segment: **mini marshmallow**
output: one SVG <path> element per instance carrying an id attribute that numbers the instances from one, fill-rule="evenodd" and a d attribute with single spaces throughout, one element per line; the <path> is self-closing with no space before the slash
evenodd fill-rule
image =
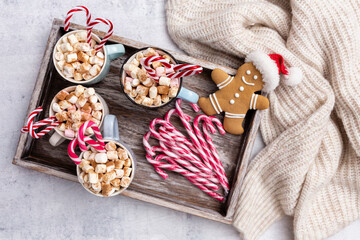
<path id="1" fill-rule="evenodd" d="M 79 62 L 73 62 L 71 65 L 73 66 L 75 70 L 79 70 L 81 65 L 81 63 Z"/>
<path id="2" fill-rule="evenodd" d="M 123 177 L 121 180 L 120 186 L 125 188 L 129 186 L 131 181 L 132 180 L 128 177 Z"/>
<path id="3" fill-rule="evenodd" d="M 160 106 L 162 104 L 161 97 L 162 96 L 158 95 L 153 99 L 153 104 L 156 106 Z"/>
<path id="4" fill-rule="evenodd" d="M 136 87 L 140 84 L 140 80 L 135 78 L 135 79 L 132 80 L 131 85 L 132 87 Z"/>
<path id="5" fill-rule="evenodd" d="M 81 64 L 79 69 L 77 70 L 81 73 L 85 73 L 89 71 L 91 67 L 91 64 L 90 64 L 86 62 Z"/>
<path id="6" fill-rule="evenodd" d="M 136 69 L 134 69 L 134 70 L 130 72 L 130 76 L 133 78 L 137 78 L 138 74 L 138 73 L 140 70 L 140 69 L 136 67 Z"/>
<path id="7" fill-rule="evenodd" d="M 124 86 L 124 90 L 127 94 L 128 93 L 132 91 L 132 86 L 130 82 L 126 82 Z"/>
<path id="8" fill-rule="evenodd" d="M 83 177 L 84 185 L 84 186 L 86 185 L 84 184 L 89 182 L 88 175 L 84 172 L 85 173 Z"/>
<path id="9" fill-rule="evenodd" d="M 85 31 L 80 31 L 76 33 L 75 36 L 76 37 L 78 41 L 87 41 L 87 32 Z"/>
<path id="10" fill-rule="evenodd" d="M 77 81 L 81 81 L 83 78 L 82 74 L 77 72 L 75 72 L 74 75 L 74 80 Z"/>
<path id="11" fill-rule="evenodd" d="M 57 44 L 59 45 L 56 45 L 56 49 L 57 51 L 62 53 L 61 46 L 61 44 Z"/>
<path id="12" fill-rule="evenodd" d="M 93 104 L 97 102 L 98 101 L 98 97 L 95 95 L 93 95 L 89 97 L 89 102 Z"/>
<path id="13" fill-rule="evenodd" d="M 89 174 L 89 182 L 93 184 L 98 182 L 98 177 L 97 173 L 93 172 L 95 171 L 90 171 Z"/>
<path id="14" fill-rule="evenodd" d="M 147 57 L 151 56 L 156 55 L 156 53 L 154 49 L 153 48 L 150 48 L 146 49 L 143 53 L 145 57 Z"/>
<path id="15" fill-rule="evenodd" d="M 62 90 L 56 95 L 56 99 L 57 98 L 60 100 L 65 100 L 66 98 L 69 94 L 67 91 L 63 90 Z"/>
<path id="16" fill-rule="evenodd" d="M 140 70 L 137 72 L 137 78 L 142 82 L 143 82 L 148 78 L 146 72 L 147 74 L 146 70 L 137 68 Z"/>
<path id="17" fill-rule="evenodd" d="M 95 160 L 96 153 L 91 153 L 88 160 Z"/>
<path id="18" fill-rule="evenodd" d="M 114 170 L 116 174 L 116 178 L 122 178 L 124 175 L 124 170 L 122 169 L 116 169 Z"/>
<path id="19" fill-rule="evenodd" d="M 137 104 L 142 104 L 140 103 L 144 100 L 145 96 L 143 95 L 138 95 L 134 100 Z"/>
<path id="20" fill-rule="evenodd" d="M 91 49 L 88 51 L 86 51 L 86 54 L 90 56 L 95 56 L 96 52 L 96 50 L 95 49 Z"/>
<path id="21" fill-rule="evenodd" d="M 158 67 L 154 70 L 156 71 L 156 75 L 160 77 L 165 75 L 165 68 L 163 67 Z"/>
<path id="22" fill-rule="evenodd" d="M 73 51 L 73 47 L 69 44 L 71 43 L 64 43 L 60 45 L 60 47 L 62 52 L 66 52 Z"/>
<path id="23" fill-rule="evenodd" d="M 110 181 L 111 185 L 113 185 L 115 187 L 121 186 L 120 185 L 121 180 L 118 178 L 116 178 Z"/>
<path id="24" fill-rule="evenodd" d="M 85 167 L 83 166 L 90 165 L 90 162 L 86 160 L 83 159 L 79 165 L 79 167 L 82 169 Z"/>
<path id="25" fill-rule="evenodd" d="M 106 171 L 109 172 L 113 171 L 115 169 L 115 165 L 113 161 L 106 163 Z"/>
<path id="26" fill-rule="evenodd" d="M 89 158 L 92 153 L 91 151 L 85 151 L 83 154 L 83 159 L 88 160 Z"/>
<path id="27" fill-rule="evenodd" d="M 74 123 L 75 122 L 81 121 L 81 112 L 82 111 L 78 110 L 72 113 L 71 114 L 71 119 Z"/>
<path id="28" fill-rule="evenodd" d="M 72 107 L 71 103 L 70 103 L 66 100 L 61 100 L 63 101 L 59 101 L 58 104 L 62 110 L 69 108 L 71 105 Z"/>
<path id="29" fill-rule="evenodd" d="M 117 146 L 116 145 L 115 143 L 110 141 L 111 142 L 106 143 L 105 148 L 106 150 L 111 151 L 115 151 Z"/>
<path id="30" fill-rule="evenodd" d="M 138 94 L 136 90 L 137 89 L 133 89 L 132 91 L 128 93 L 129 96 L 133 98 L 137 98 L 136 97 Z"/>
<path id="31" fill-rule="evenodd" d="M 149 90 L 149 97 L 151 98 L 155 98 L 157 95 L 157 88 L 153 86 L 153 88 L 152 86 Z"/>
<path id="32" fill-rule="evenodd" d="M 105 57 L 103 53 L 99 51 L 99 52 L 96 53 L 96 56 L 99 58 L 104 59 Z"/>
<path id="33" fill-rule="evenodd" d="M 80 183 L 84 184 L 82 183 L 84 183 L 84 177 L 86 173 L 85 172 L 81 172 L 79 178 L 80 179 Z"/>
<path id="34" fill-rule="evenodd" d="M 125 177 L 129 177 L 132 171 L 132 168 L 128 167 L 124 167 L 123 171 L 124 169 L 124 175 Z"/>
<path id="35" fill-rule="evenodd" d="M 71 64 L 67 63 L 65 65 L 64 63 L 63 71 L 64 75 L 68 77 L 68 76 L 72 77 L 75 71 L 75 69 Z"/>
<path id="36" fill-rule="evenodd" d="M 92 108 L 88 102 L 86 102 L 82 108 L 80 110 L 87 113 L 91 113 L 92 109 Z"/>
<path id="37" fill-rule="evenodd" d="M 142 104 L 146 106 L 152 106 L 153 102 L 153 99 L 149 98 L 150 97 L 145 97 L 141 103 Z"/>
<path id="38" fill-rule="evenodd" d="M 73 123 L 69 118 L 65 123 L 65 128 L 68 129 L 72 129 L 72 125 Z M 66 116 L 68 117 L 67 114 Z"/>
<path id="39" fill-rule="evenodd" d="M 84 122 L 79 122 L 81 121 L 77 122 L 74 122 L 72 125 L 72 130 L 76 131 L 76 133 Z"/>
<path id="40" fill-rule="evenodd" d="M 144 56 L 142 52 L 138 52 L 136 55 L 136 59 L 139 60 L 143 58 L 144 58 Z"/>
<path id="41" fill-rule="evenodd" d="M 95 172 L 98 173 L 106 173 L 106 165 L 104 164 L 98 164 L 95 169 Z"/>
<path id="42" fill-rule="evenodd" d="M 118 158 L 121 160 L 124 160 L 128 158 L 128 155 L 126 150 L 121 148 L 118 148 L 117 150 L 118 154 Z"/>
<path id="43" fill-rule="evenodd" d="M 103 67 L 104 61 L 104 60 L 98 57 L 95 57 L 95 64 L 101 67 L 102 65 Z"/>
<path id="44" fill-rule="evenodd" d="M 74 95 L 76 94 L 70 94 L 72 95 L 68 95 L 68 97 L 66 99 L 67 101 L 73 104 L 75 104 L 77 101 L 78 99 L 79 98 Z"/>
<path id="45" fill-rule="evenodd" d="M 125 159 L 124 167 L 125 166 L 126 167 L 130 167 L 131 165 L 131 161 L 128 157 L 128 159 Z"/>
<path id="46" fill-rule="evenodd" d="M 116 190 L 112 185 L 108 184 L 103 184 L 102 187 L 102 194 L 105 196 L 111 196 Z"/>
<path id="47" fill-rule="evenodd" d="M 59 104 L 55 102 L 54 104 L 53 102 L 52 109 L 55 113 L 59 112 L 63 111 L 62 110 L 59 105 Z"/>
<path id="48" fill-rule="evenodd" d="M 149 92 L 149 88 L 141 85 L 137 86 L 136 90 L 139 95 L 142 96 L 147 96 L 148 92 Z"/>
<path id="49" fill-rule="evenodd" d="M 87 43 L 79 43 L 78 48 L 76 48 L 80 51 L 85 52 L 90 51 L 90 45 Z"/>
<path id="50" fill-rule="evenodd" d="M 152 62 L 152 66 L 155 70 L 156 69 L 162 66 L 160 62 L 156 61 L 157 62 Z"/>
<path id="51" fill-rule="evenodd" d="M 86 90 L 84 92 L 84 97 L 88 98 L 89 97 L 95 94 L 95 89 L 93 88 L 86 88 Z"/>
<path id="52" fill-rule="evenodd" d="M 103 181 L 107 183 L 116 178 L 116 174 L 115 171 L 110 171 L 112 172 L 106 172 L 108 173 L 104 174 L 103 179 Z"/>
<path id="53" fill-rule="evenodd" d="M 171 87 L 173 88 L 170 88 L 168 95 L 171 99 L 172 98 L 176 97 L 176 96 L 178 92 L 179 88 L 175 87 Z"/>
<path id="54" fill-rule="evenodd" d="M 125 161 L 123 160 L 115 160 L 115 169 L 122 169 L 124 165 Z"/>
<path id="55" fill-rule="evenodd" d="M 94 65 L 95 63 L 95 56 L 93 56 L 88 59 L 90 60 L 88 60 L 90 64 Z"/>
<path id="56" fill-rule="evenodd" d="M 101 120 L 102 114 L 102 112 L 100 111 L 93 111 L 92 116 L 98 120 Z"/>
<path id="57" fill-rule="evenodd" d="M 161 99 L 163 103 L 166 103 L 170 101 L 168 100 L 170 100 L 168 95 L 161 95 Z"/>
<path id="58" fill-rule="evenodd" d="M 171 79 L 170 86 L 171 87 L 179 87 L 179 79 L 177 78 L 173 78 L 175 79 Z"/>
<path id="59" fill-rule="evenodd" d="M 168 94 L 168 93 L 170 89 L 168 86 L 158 86 L 157 89 L 158 94 Z"/>
<path id="60" fill-rule="evenodd" d="M 99 182 L 95 183 L 94 182 L 91 186 L 94 191 L 98 193 L 101 191 L 101 183 Z"/>
<path id="61" fill-rule="evenodd" d="M 71 53 L 67 55 L 66 58 L 66 62 L 69 63 L 75 62 L 77 59 L 77 54 L 75 53 Z"/>
<path id="62" fill-rule="evenodd" d="M 56 52 L 54 56 L 56 60 L 61 61 L 59 60 L 64 60 L 64 56 L 63 53 L 59 52 Z"/>
<path id="63" fill-rule="evenodd" d="M 90 57 L 86 54 L 80 51 L 80 52 L 77 53 L 77 59 L 82 62 L 86 62 L 88 61 Z"/>
<path id="64" fill-rule="evenodd" d="M 96 102 L 98 103 L 92 104 L 92 106 L 93 110 L 99 111 L 103 109 L 102 104 L 100 102 Z"/>
<path id="65" fill-rule="evenodd" d="M 89 172 L 94 170 L 94 168 L 93 167 L 89 165 L 85 165 L 83 168 L 83 171 L 87 173 L 89 173 Z"/>
<path id="66" fill-rule="evenodd" d="M 59 124 L 57 128 L 59 129 L 57 130 L 64 131 L 65 131 L 65 123 L 60 123 L 62 124 Z"/>
<path id="67" fill-rule="evenodd" d="M 84 79 L 85 80 L 89 80 L 93 78 L 93 76 L 89 74 L 86 73 L 82 75 Z"/>
<path id="68" fill-rule="evenodd" d="M 74 44 L 79 42 L 75 35 L 73 34 L 71 34 L 67 37 L 69 42 L 71 45 L 75 45 Z"/>
<path id="69" fill-rule="evenodd" d="M 68 114 L 76 111 L 77 109 L 75 105 L 73 105 L 67 108 Z"/>
<path id="70" fill-rule="evenodd" d="M 119 158 L 118 157 L 117 151 L 107 151 L 107 158 L 111 160 L 115 160 Z"/>
<path id="71" fill-rule="evenodd" d="M 91 67 L 89 71 L 90 75 L 95 76 L 99 73 L 101 69 L 100 68 L 98 65 L 95 65 Z"/>
<path id="72" fill-rule="evenodd" d="M 151 78 L 147 78 L 146 80 L 142 82 L 143 85 L 147 87 L 151 87 L 152 86 L 154 82 Z"/>
<path id="73" fill-rule="evenodd" d="M 66 61 L 63 60 L 59 61 L 56 63 L 59 69 L 62 71 L 64 66 L 65 62 Z"/>
<path id="74" fill-rule="evenodd" d="M 100 121 L 93 117 L 92 119 L 91 117 L 91 121 L 93 121 L 98 127 L 100 125 Z"/>
<path id="75" fill-rule="evenodd" d="M 87 128 L 85 132 L 86 135 L 93 135 L 94 133 L 93 129 L 91 128 Z M 91 119 L 90 118 L 90 120 L 91 120 Z"/>
<path id="76" fill-rule="evenodd" d="M 85 88 L 81 85 L 77 85 L 74 92 L 77 97 L 81 97 L 80 96 L 85 90 Z"/>
<path id="77" fill-rule="evenodd" d="M 107 156 L 106 153 L 97 153 L 95 156 L 95 161 L 98 163 L 106 163 L 108 159 L 107 160 Z"/>
<path id="78" fill-rule="evenodd" d="M 124 70 L 127 71 L 131 72 L 133 71 L 137 71 L 140 69 L 138 67 L 132 64 L 125 64 L 124 66 Z"/>
<path id="79" fill-rule="evenodd" d="M 166 86 L 170 86 L 170 83 L 171 79 L 166 77 L 160 77 L 159 81 L 159 85 Z"/>
<path id="80" fill-rule="evenodd" d="M 140 63 L 135 57 L 131 62 L 131 64 L 137 67 L 138 67 Z"/>

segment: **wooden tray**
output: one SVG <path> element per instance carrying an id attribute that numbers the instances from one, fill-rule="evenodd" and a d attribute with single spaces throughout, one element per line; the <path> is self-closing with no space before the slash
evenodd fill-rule
<path id="1" fill-rule="evenodd" d="M 142 143 L 142 137 L 148 129 L 150 121 L 155 118 L 163 118 L 165 113 L 170 109 L 174 107 L 174 103 L 160 109 L 150 111 L 135 105 L 126 98 L 120 87 L 120 69 L 125 59 L 137 49 L 150 46 L 147 44 L 113 35 L 107 44 L 120 43 L 125 46 L 126 54 L 112 62 L 109 73 L 104 80 L 93 87 L 105 100 L 109 106 L 110 112 L 118 117 L 120 135 L 123 142 L 130 146 L 136 155 L 137 163 L 135 178 L 130 186 L 123 195 L 217 221 L 231 224 L 237 200 L 240 194 L 240 188 L 245 172 L 260 120 L 260 112 L 252 112 L 245 118 L 245 133 L 241 136 L 235 136 L 228 134 L 224 136 L 217 134 L 213 135 L 214 142 L 218 150 L 231 186 L 231 190 L 225 203 L 221 203 L 204 193 L 180 175 L 170 172 L 167 180 L 163 180 L 154 170 L 153 166 L 148 163 L 144 157 L 145 153 Z M 49 134 L 37 140 L 32 139 L 28 134 L 21 134 L 13 163 L 17 165 L 73 181 L 77 181 L 75 164 L 69 158 L 66 151 L 69 140 L 63 143 L 57 148 L 51 146 L 48 141 Z M 39 106 L 43 106 L 44 110 L 40 118 L 47 116 L 50 101 L 58 91 L 72 84 L 63 80 L 55 70 L 52 60 L 52 51 L 58 39 L 65 33 L 62 20 L 54 19 L 47 45 L 27 113 Z M 216 85 L 210 80 L 210 73 L 215 68 L 220 68 L 232 75 L 236 70 L 191 57 L 173 51 L 169 51 L 179 62 L 201 65 L 204 69 L 202 74 L 185 79 L 184 83 L 185 87 L 196 92 L 201 96 L 206 96 L 216 90 Z M 188 104 L 184 103 L 185 112 L 193 116 L 196 116 Z M 70 24 L 71 30 L 86 29 L 82 25 Z M 94 31 L 97 35 L 104 36 L 104 32 Z"/>

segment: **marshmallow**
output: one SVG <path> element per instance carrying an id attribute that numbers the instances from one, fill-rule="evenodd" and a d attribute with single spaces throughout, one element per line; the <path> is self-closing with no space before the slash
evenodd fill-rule
<path id="1" fill-rule="evenodd" d="M 75 35 L 73 34 L 71 34 L 67 37 L 69 42 L 71 45 L 75 45 L 74 44 L 79 42 Z"/>
<path id="2" fill-rule="evenodd" d="M 103 67 L 104 61 L 104 60 L 100 58 L 96 57 L 95 60 L 95 64 L 101 67 L 102 65 Z"/>
<path id="3" fill-rule="evenodd" d="M 170 100 L 168 95 L 161 95 L 161 99 L 163 103 L 166 103 L 170 101 L 168 100 Z"/>
<path id="4" fill-rule="evenodd" d="M 64 66 L 65 62 L 66 61 L 63 60 L 59 61 L 56 63 L 59 69 L 62 71 Z"/>
<path id="5" fill-rule="evenodd" d="M 93 78 L 93 76 L 89 74 L 86 73 L 82 75 L 84 79 L 85 80 L 89 80 Z"/>
<path id="6" fill-rule="evenodd" d="M 74 71 L 75 73 L 75 68 L 70 64 L 69 63 L 65 63 L 63 69 L 63 74 L 67 77 L 73 77 Z"/>
<path id="7" fill-rule="evenodd" d="M 124 165 L 125 161 L 123 160 L 115 160 L 115 169 L 122 169 Z M 120 157 L 120 156 L 118 153 L 119 157 Z"/>
<path id="8" fill-rule="evenodd" d="M 91 186 L 93 190 L 97 193 L 99 193 L 101 190 L 101 183 L 99 182 L 95 183 L 94 182 Z"/>
<path id="9" fill-rule="evenodd" d="M 170 86 L 171 87 L 179 87 L 179 79 L 177 78 L 173 78 L 175 79 L 171 79 Z"/>
<path id="10" fill-rule="evenodd" d="M 67 55 L 66 56 L 66 62 L 69 63 L 75 62 L 77 59 L 77 54 L 75 53 L 71 53 Z"/>
<path id="11" fill-rule="evenodd" d="M 98 103 L 92 104 L 92 106 L 93 110 L 99 111 L 103 109 L 102 104 L 100 102 L 96 102 Z"/>
<path id="12" fill-rule="evenodd" d="M 73 66 L 75 70 L 79 70 L 81 65 L 81 63 L 79 62 L 73 62 L 71 65 Z"/>
<path id="13" fill-rule="evenodd" d="M 105 196 L 111 196 L 116 190 L 112 185 L 108 184 L 102 184 L 102 194 Z"/>
<path id="14" fill-rule="evenodd" d="M 78 98 L 79 97 L 76 97 L 75 93 L 70 93 L 72 94 L 69 94 L 66 98 L 67 101 L 73 104 L 75 104 L 77 102 Z"/>
<path id="15" fill-rule="evenodd" d="M 57 112 L 61 112 L 62 110 L 59 105 L 59 104 L 55 102 L 54 104 L 53 102 L 52 109 L 53 111 L 57 113 Z"/>
<path id="16" fill-rule="evenodd" d="M 137 71 L 140 69 L 138 67 L 133 64 L 130 63 L 129 65 L 128 63 L 124 65 L 124 70 L 127 71 L 131 72 L 133 71 Z"/>
<path id="17" fill-rule="evenodd" d="M 88 102 L 86 102 L 82 108 L 80 110 L 86 113 L 89 113 L 90 114 L 92 110 L 92 108 Z"/>
<path id="18" fill-rule="evenodd" d="M 98 65 L 95 65 L 91 67 L 89 71 L 90 75 L 95 76 L 99 73 L 101 69 L 100 68 Z"/>
<path id="19" fill-rule="evenodd" d="M 83 107 L 86 103 L 87 101 L 87 97 L 86 99 L 83 95 L 79 97 L 76 103 L 77 105 L 78 103 L 79 107 Z"/>
<path id="20" fill-rule="evenodd" d="M 162 66 L 160 62 L 157 61 L 152 63 L 152 67 L 156 70 L 156 69 L 161 67 Z M 165 70 L 164 71 L 165 73 Z"/>
<path id="21" fill-rule="evenodd" d="M 93 129 L 91 128 L 87 128 L 85 132 L 86 135 L 93 135 L 94 133 Z M 91 120 L 91 119 L 90 118 L 90 120 Z"/>
<path id="22" fill-rule="evenodd" d="M 56 99 L 57 98 L 60 100 L 65 100 L 66 98 L 69 94 L 67 91 L 63 90 L 62 90 L 56 95 Z"/>
<path id="23" fill-rule="evenodd" d="M 95 171 L 90 171 L 88 175 L 89 175 L 89 182 L 93 184 L 98 182 L 98 177 L 97 173 L 93 172 Z"/>
<path id="24" fill-rule="evenodd" d="M 97 102 L 98 101 L 98 97 L 95 95 L 93 95 L 89 97 L 89 102 L 93 104 Z"/>
<path id="25" fill-rule="evenodd" d="M 139 60 L 143 58 L 144 58 L 144 56 L 142 52 L 138 52 L 136 55 L 136 59 Z"/>
<path id="26" fill-rule="evenodd" d="M 171 79 L 166 77 L 160 77 L 159 81 L 159 85 L 166 86 L 170 86 L 170 83 Z"/>
<path id="27" fill-rule="evenodd" d="M 98 127 L 100 125 L 100 121 L 93 117 L 92 119 L 91 117 L 91 121 L 93 121 Z"/>
<path id="28" fill-rule="evenodd" d="M 107 160 L 107 156 L 106 153 L 97 153 L 95 156 L 95 161 L 98 163 L 106 163 L 108 159 Z"/>
<path id="29" fill-rule="evenodd" d="M 90 57 L 86 54 L 80 51 L 80 52 L 77 53 L 77 59 L 82 62 L 86 62 L 88 61 Z"/>
<path id="30" fill-rule="evenodd" d="M 108 151 L 107 154 L 107 158 L 111 160 L 115 160 L 118 159 L 117 151 Z"/>
<path id="31" fill-rule="evenodd" d="M 133 98 L 137 98 L 136 97 L 138 94 L 136 90 L 137 89 L 133 89 L 132 91 L 128 93 L 129 96 Z"/>
<path id="32" fill-rule="evenodd" d="M 165 72 L 165 68 L 163 67 L 158 67 L 154 70 L 156 71 L 156 75 L 160 77 L 165 75 L 166 73 Z"/>
<path id="33" fill-rule="evenodd" d="M 152 79 L 148 78 L 146 80 L 142 82 L 143 85 L 147 87 L 151 87 L 153 85 L 154 81 Z"/>
<path id="34" fill-rule="evenodd" d="M 85 165 L 83 168 L 83 171 L 87 173 L 89 173 L 89 172 L 94 170 L 94 168 L 93 167 L 89 165 Z"/>
<path id="35" fill-rule="evenodd" d="M 141 104 L 142 102 L 145 98 L 145 96 L 143 95 L 138 95 L 134 100 L 137 104 Z"/>
<path id="36" fill-rule="evenodd" d="M 74 80 L 77 81 L 81 81 L 83 78 L 82 74 L 77 72 L 75 72 L 74 75 Z"/>
<path id="37" fill-rule="evenodd" d="M 91 56 L 89 59 L 89 63 L 93 65 L 95 64 L 95 57 L 97 56 Z"/>
<path id="38" fill-rule="evenodd" d="M 140 63 L 135 57 L 131 62 L 131 64 L 137 67 L 141 64 Z"/>
<path id="39" fill-rule="evenodd" d="M 131 85 L 132 87 L 136 87 L 140 84 L 140 80 L 135 78 L 135 79 L 132 80 Z"/>
<path id="40" fill-rule="evenodd" d="M 93 151 L 90 155 L 88 160 L 95 160 L 95 159 L 96 153 L 93 153 Z M 95 162 L 96 162 L 97 161 L 95 161 Z"/>
<path id="41" fill-rule="evenodd" d="M 90 45 L 87 43 L 79 43 L 77 47 L 79 48 L 76 48 L 80 51 L 86 52 L 90 51 Z"/>
<path id="42" fill-rule="evenodd" d="M 138 74 L 138 73 L 140 70 L 140 69 L 136 67 L 136 69 L 134 69 L 134 70 L 130 72 L 130 76 L 133 78 L 137 78 Z"/>
<path id="43" fill-rule="evenodd" d="M 73 105 L 67 108 L 68 114 L 76 111 L 76 109 L 77 109 L 75 105 Z"/>
<path id="44" fill-rule="evenodd" d="M 116 178 L 116 174 L 115 171 L 110 171 L 112 172 L 106 172 L 108 173 L 104 174 L 103 179 L 103 181 L 107 183 Z"/>
<path id="45" fill-rule="evenodd" d="M 150 48 L 146 49 L 143 53 L 145 57 L 147 57 L 151 56 L 156 55 L 156 53 L 154 49 L 153 48 Z"/>
<path id="46" fill-rule="evenodd" d="M 98 173 L 106 173 L 106 165 L 104 164 L 98 164 L 95 169 L 95 172 Z"/>
<path id="47" fill-rule="evenodd" d="M 90 56 L 95 56 L 96 52 L 96 50 L 95 49 L 91 49 L 88 51 L 86 51 L 86 54 Z"/>
<path id="48" fill-rule="evenodd" d="M 84 158 L 82 159 L 88 160 L 90 156 L 92 153 L 91 151 L 86 151 L 84 152 L 82 157 Z"/>
<path id="49" fill-rule="evenodd" d="M 138 95 L 143 96 L 147 96 L 148 92 L 149 92 L 149 88 L 141 85 L 140 85 L 138 86 L 137 86 L 136 90 L 138 94 Z"/>
<path id="50" fill-rule="evenodd" d="M 153 99 L 153 104 L 156 106 L 160 106 L 162 104 L 161 97 L 162 96 L 158 95 Z"/>
<path id="51" fill-rule="evenodd" d="M 124 169 L 124 175 L 125 177 L 129 177 L 132 171 L 132 168 L 128 167 L 124 167 L 123 171 Z"/>
<path id="52" fill-rule="evenodd" d="M 59 101 L 58 103 L 61 109 L 63 110 L 68 108 L 73 105 L 66 100 L 61 100 L 63 101 Z"/>
<path id="53" fill-rule="evenodd" d="M 126 167 L 130 167 L 131 165 L 131 161 L 128 157 L 128 159 L 125 159 L 124 167 L 125 166 Z"/>
<path id="54" fill-rule="evenodd" d="M 78 41 L 87 41 L 87 32 L 85 31 L 80 31 L 75 34 L 75 35 Z"/>
<path id="55" fill-rule="evenodd" d="M 84 159 L 83 159 L 79 165 L 79 167 L 82 169 L 85 167 L 83 166 L 90 165 L 90 162 Z"/>
<path id="56" fill-rule="evenodd" d="M 132 86 L 130 82 L 126 82 L 124 86 L 124 90 L 127 94 L 128 93 L 132 91 Z"/>
<path id="57" fill-rule="evenodd" d="M 95 94 L 95 92 L 94 88 L 86 88 L 86 90 L 84 92 L 84 97 L 88 98 L 89 97 Z"/>
<path id="58" fill-rule="evenodd" d="M 64 60 L 64 56 L 63 53 L 59 52 L 56 52 L 54 56 L 56 60 L 61 61 L 59 60 Z"/>
<path id="59" fill-rule="evenodd" d="M 76 131 L 76 133 L 84 122 L 77 121 L 79 122 L 74 122 L 72 125 L 72 130 Z"/>
<path id="60" fill-rule="evenodd" d="M 81 64 L 79 69 L 77 70 L 81 73 L 85 73 L 89 71 L 91 67 L 91 65 L 89 63 L 85 62 L 82 64 Z"/>
<path id="61" fill-rule="evenodd" d="M 129 186 L 131 181 L 132 180 L 128 177 L 123 177 L 121 180 L 120 186 L 125 188 Z"/>
<path id="62" fill-rule="evenodd" d="M 113 171 L 115 169 L 115 165 L 113 161 L 106 163 L 106 171 L 109 172 Z M 114 151 L 115 153 L 116 155 L 116 151 Z M 108 151 L 107 153 L 109 153 Z M 117 158 L 117 155 L 116 156 Z"/>
<path id="63" fill-rule="evenodd" d="M 85 88 L 81 85 L 77 85 L 74 92 L 77 97 L 79 97 L 85 90 Z"/>
<path id="64" fill-rule="evenodd" d="M 84 181 L 84 176 L 87 174 L 85 172 L 81 172 L 79 177 L 80 181 L 80 183 L 82 183 L 83 185 Z"/>
<path id="65" fill-rule="evenodd" d="M 113 185 L 115 187 L 121 186 L 120 185 L 121 180 L 118 178 L 116 178 L 110 181 L 111 185 Z"/>
<path id="66" fill-rule="evenodd" d="M 146 106 L 151 106 L 153 104 L 153 100 L 151 98 L 147 97 L 145 97 L 141 103 L 142 104 Z"/>
<path id="67" fill-rule="evenodd" d="M 168 95 L 171 99 L 172 98 L 176 97 L 178 92 L 179 88 L 175 87 L 171 87 L 173 88 L 170 88 Z"/>
<path id="68" fill-rule="evenodd" d="M 78 110 L 72 113 L 71 114 L 71 119 L 73 122 L 77 122 L 81 121 L 81 112 L 82 111 Z"/>
<path id="69" fill-rule="evenodd" d="M 109 151 L 115 151 L 117 146 L 116 145 L 115 143 L 110 141 L 111 142 L 109 142 L 105 145 L 105 149 Z"/>
<path id="70" fill-rule="evenodd" d="M 65 131 L 65 123 L 60 123 L 62 124 L 59 124 L 58 128 L 57 126 L 58 130 L 63 131 Z"/>
<path id="71" fill-rule="evenodd" d="M 145 82 L 143 81 L 147 80 L 148 77 L 147 76 L 146 70 L 137 68 L 140 70 L 137 72 L 137 77 L 141 82 Z"/>
<path id="72" fill-rule="evenodd" d="M 170 88 L 167 86 L 158 86 L 157 89 L 158 94 L 168 94 Z"/>
<path id="73" fill-rule="evenodd" d="M 118 148 L 117 150 L 118 154 L 118 158 L 121 160 L 124 160 L 128 158 L 128 155 L 126 150 L 121 148 Z"/>
<path id="74" fill-rule="evenodd" d="M 64 43 L 60 45 L 60 47 L 62 52 L 66 52 L 73 51 L 73 47 L 69 44 L 71 43 Z"/>
<path id="75" fill-rule="evenodd" d="M 154 98 L 157 96 L 157 88 L 153 86 L 153 88 L 152 86 L 149 90 L 149 97 L 153 99 Z"/>
<path id="76" fill-rule="evenodd" d="M 166 61 L 167 59 L 169 63 L 171 60 L 170 56 L 168 55 L 163 55 L 162 57 L 166 59 Z"/>
<path id="77" fill-rule="evenodd" d="M 96 53 L 96 56 L 99 58 L 104 59 L 105 57 L 103 53 L 99 51 L 99 52 Z"/>

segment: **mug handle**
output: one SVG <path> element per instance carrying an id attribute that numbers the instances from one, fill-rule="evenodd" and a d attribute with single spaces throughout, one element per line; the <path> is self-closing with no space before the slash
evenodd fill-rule
<path id="1" fill-rule="evenodd" d="M 117 119 L 115 115 L 113 115 L 109 114 L 105 116 L 103 126 L 103 134 L 104 134 L 103 138 L 107 140 L 110 140 L 119 142 L 120 140 L 118 127 L 118 123 Z"/>
<path id="2" fill-rule="evenodd" d="M 65 141 L 65 138 L 63 137 L 55 131 L 51 137 L 50 136 L 49 143 L 53 146 L 57 146 L 61 144 L 61 143 Z"/>
<path id="3" fill-rule="evenodd" d="M 180 90 L 179 95 L 178 93 L 177 98 L 179 98 L 194 104 L 198 102 L 199 98 L 199 95 L 194 92 L 183 87 Z"/>
<path id="4" fill-rule="evenodd" d="M 110 45 L 105 45 L 106 50 L 109 58 L 111 60 L 115 59 L 125 54 L 125 49 L 123 45 L 121 44 L 112 44 Z"/>

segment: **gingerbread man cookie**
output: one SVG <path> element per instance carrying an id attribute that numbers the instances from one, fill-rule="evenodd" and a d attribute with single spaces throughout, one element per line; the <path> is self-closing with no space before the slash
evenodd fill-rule
<path id="1" fill-rule="evenodd" d="M 224 122 L 223 124 L 226 131 L 235 135 L 241 135 L 244 131 L 242 124 L 248 110 L 255 109 L 263 110 L 269 108 L 269 100 L 265 97 L 255 93 L 260 91 L 269 92 L 275 89 L 279 84 L 280 78 L 279 73 L 283 75 L 285 84 L 292 86 L 296 85 L 301 82 L 302 74 L 300 70 L 294 67 L 287 69 L 284 65 L 282 56 L 278 54 L 267 54 L 257 51 L 250 54 L 245 60 L 246 63 L 240 66 L 235 76 L 231 76 L 219 68 L 212 71 L 211 78 L 219 89 L 216 93 L 210 94 L 208 98 L 203 97 L 199 99 L 199 105 L 203 112 L 208 115 L 220 114 L 221 112 L 225 112 Z"/>

